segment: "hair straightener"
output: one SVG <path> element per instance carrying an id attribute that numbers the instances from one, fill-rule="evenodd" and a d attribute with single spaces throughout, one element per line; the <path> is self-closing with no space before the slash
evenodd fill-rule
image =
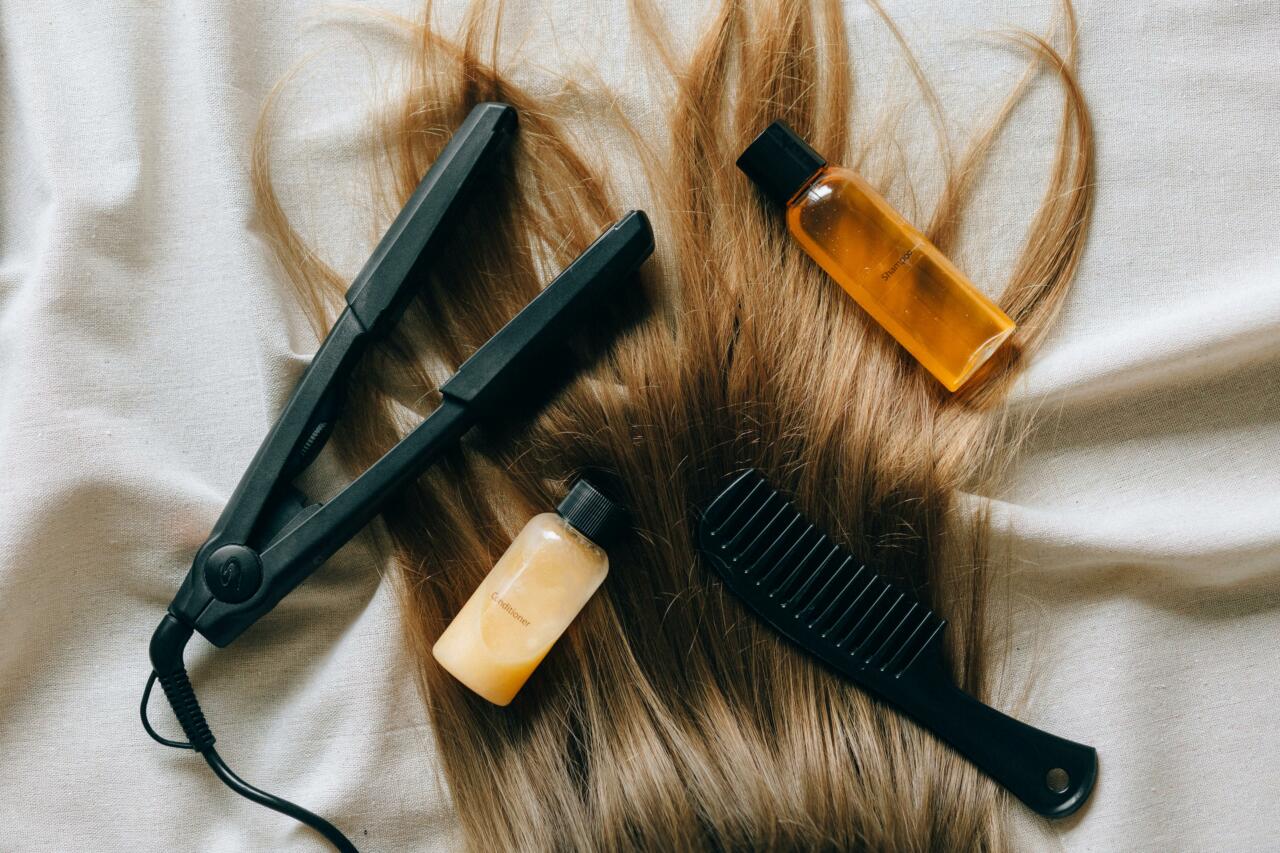
<path id="1" fill-rule="evenodd" d="M 409 199 L 346 294 L 347 305 L 333 325 L 256 454 L 202 547 L 150 642 L 151 675 L 142 700 L 142 721 L 149 734 L 162 744 L 198 751 L 218 776 L 237 793 L 316 829 L 340 851 L 357 850 L 339 830 L 317 815 L 245 783 L 230 770 L 218 754 L 184 666 L 183 651 L 194 632 L 225 648 L 319 567 L 378 513 L 394 491 L 416 479 L 475 425 L 491 416 L 506 399 L 521 391 L 539 369 L 539 356 L 565 341 L 601 302 L 635 271 L 653 251 L 653 236 L 645 213 L 633 210 L 609 228 L 513 319 L 482 346 L 441 386 L 442 402 L 420 425 L 330 500 L 312 503 L 290 482 L 310 464 L 327 441 L 342 407 L 344 383 L 364 350 L 396 324 L 446 234 L 474 192 L 480 175 L 491 166 L 516 130 L 516 111 L 507 104 L 488 103 L 475 106 Z M 147 720 L 147 700 L 157 679 L 189 741 L 184 743 L 160 737 Z"/>
<path id="2" fill-rule="evenodd" d="M 728 587 L 767 624 L 867 692 L 909 716 L 944 741 L 1040 815 L 1057 818 L 1072 814 L 1087 800 L 1097 776 L 1097 754 L 1093 748 L 1041 731 L 996 711 L 955 686 L 943 658 L 941 640 L 945 622 L 928 607 L 886 582 L 812 524 L 755 469 L 741 474 L 708 505 L 698 527 L 698 546 Z"/>

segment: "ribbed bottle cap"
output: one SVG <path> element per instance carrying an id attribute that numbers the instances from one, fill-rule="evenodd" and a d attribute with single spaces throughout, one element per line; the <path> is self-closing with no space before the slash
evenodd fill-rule
<path id="1" fill-rule="evenodd" d="M 586 479 L 579 479 L 558 506 L 556 511 L 566 522 L 596 544 L 607 548 L 624 529 L 626 518 L 625 510 L 606 496 Z"/>
<path id="2" fill-rule="evenodd" d="M 818 171 L 827 165 L 826 160 L 816 152 L 783 121 L 779 120 L 769 125 L 747 148 L 737 160 L 737 166 L 772 199 L 780 204 L 785 204 L 803 188 Z"/>

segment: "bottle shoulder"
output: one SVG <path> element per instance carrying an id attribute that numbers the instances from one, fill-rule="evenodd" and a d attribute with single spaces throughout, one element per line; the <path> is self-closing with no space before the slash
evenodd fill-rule
<path id="1" fill-rule="evenodd" d="M 599 546 L 574 528 L 555 512 L 545 512 L 532 517 L 521 531 L 518 538 L 525 547 L 570 551 L 606 567 L 608 563 L 607 553 Z"/>
<path id="2" fill-rule="evenodd" d="M 813 183 L 854 183 L 861 184 L 863 180 L 856 170 L 843 166 L 829 164 L 822 169 Z"/>
<path id="3" fill-rule="evenodd" d="M 828 165 L 822 169 L 790 203 L 788 207 L 794 210 L 838 201 L 852 191 L 858 193 L 865 192 L 867 185 L 864 179 L 855 171 L 845 167 Z"/>
<path id="4" fill-rule="evenodd" d="M 871 233 L 886 232 L 896 233 L 912 227 L 864 178 L 852 169 L 836 166 L 826 168 L 787 208 L 787 222 L 791 231 L 798 236 L 810 236 L 817 240 L 829 240 L 845 232 L 854 224 L 859 231 Z"/>

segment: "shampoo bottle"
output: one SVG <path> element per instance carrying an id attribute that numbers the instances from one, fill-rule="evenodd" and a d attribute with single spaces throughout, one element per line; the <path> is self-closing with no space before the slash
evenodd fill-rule
<path id="1" fill-rule="evenodd" d="M 775 201 L 785 207 L 788 229 L 808 254 L 881 325 L 950 391 L 957 391 L 1015 330 L 1014 322 L 975 287 L 926 237 L 909 223 L 855 171 L 831 166 L 781 120 L 764 130 L 737 160 L 738 167 Z"/>
<path id="2" fill-rule="evenodd" d="M 446 670 L 475 693 L 498 706 L 508 704 L 603 581 L 609 568 L 605 548 L 623 527 L 624 511 L 586 480 L 578 480 L 554 512 L 537 515 L 528 522 L 433 647 L 433 656 Z"/>

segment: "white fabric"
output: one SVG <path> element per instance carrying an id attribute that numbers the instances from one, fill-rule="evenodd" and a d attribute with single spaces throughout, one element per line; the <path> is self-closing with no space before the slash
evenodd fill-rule
<path id="1" fill-rule="evenodd" d="M 371 94 L 398 82 L 396 38 L 335 8 L 246 3 L 0 2 L 0 848 L 7 850 L 322 850 L 313 834 L 229 794 L 194 756 L 153 745 L 136 720 L 149 633 L 315 344 L 253 223 L 247 168 L 253 124 L 271 84 L 307 59 L 288 97 L 277 160 L 291 215 L 341 270 L 353 272 L 371 245 L 372 217 L 359 161 Z M 1081 815 L 1040 831 L 1034 848 L 1071 850 L 1268 850 L 1280 843 L 1280 705 L 1274 680 L 1280 624 L 1280 204 L 1279 16 L 1270 2 L 1081 3 L 1083 79 L 1098 130 L 1098 203 L 1086 259 L 1057 331 L 1013 399 L 1043 419 L 997 516 L 1011 525 L 1019 602 L 1008 703 L 1021 699 L 1027 720 L 1100 749 L 1101 783 Z M 192 644 L 193 677 L 229 762 L 248 779 L 317 810 L 371 850 L 453 849 L 458 842 L 424 715 L 399 647 L 393 602 L 367 551 L 354 544 L 226 652 Z M 926 4 L 889 2 L 960 127 L 976 124 L 1016 79 L 1022 60 L 980 33 L 1016 24 L 1042 31 L 1051 17 L 1049 0 Z M 560 74 L 597 66 L 635 116 L 653 121 L 622 8 L 545 3 L 508 4 L 509 41 L 525 38 L 524 82 L 545 92 Z M 979 281 L 997 280 L 1041 190 L 1056 131 L 1057 91 L 1043 81 L 1001 141 L 968 235 L 993 254 L 961 259 Z M 910 82 L 883 28 L 863 4 L 850 3 L 862 101 L 874 109 L 885 86 Z M 609 105 L 584 100 L 585 119 Z M 160 702 L 154 716 L 174 730 Z"/>

